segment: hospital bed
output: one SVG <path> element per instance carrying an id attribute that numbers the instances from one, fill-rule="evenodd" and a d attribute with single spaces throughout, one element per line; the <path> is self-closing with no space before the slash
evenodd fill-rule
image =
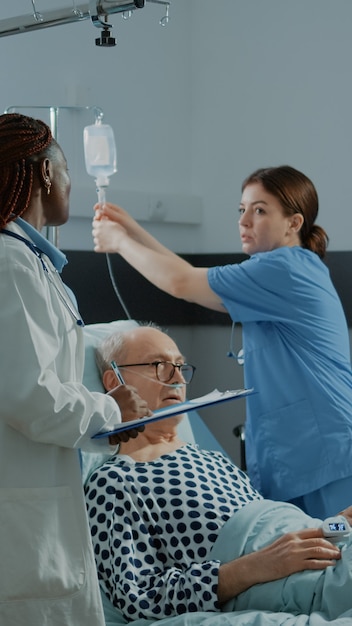
<path id="1" fill-rule="evenodd" d="M 85 364 L 83 381 L 86 387 L 92 391 L 99 391 L 104 392 L 104 390 L 95 361 L 95 349 L 104 338 L 115 332 L 120 331 L 136 326 L 137 322 L 133 320 L 118 320 L 112 322 L 89 324 L 84 327 L 85 345 Z M 225 455 L 227 454 L 195 410 L 183 419 L 179 427 L 179 434 L 181 439 L 190 443 L 196 443 L 202 448 L 220 451 Z M 93 470 L 107 460 L 110 456 L 99 453 L 97 454 L 82 454 L 82 467 L 83 481 L 85 482 Z M 127 623 L 120 612 L 116 610 L 102 593 L 102 596 L 106 621 L 106 626 L 119 626 Z M 145 624 L 150 623 L 149 620 L 145 620 Z"/>
<path id="2" fill-rule="evenodd" d="M 352 626 L 352 610 L 337 619 L 328 621 L 324 615 L 317 612 L 310 615 L 297 615 L 289 613 L 264 611 L 244 610 L 228 612 L 196 612 L 157 620 L 139 619 L 132 622 L 127 622 L 121 613 L 110 602 L 102 591 L 102 598 L 106 622 L 106 626 L 124 626 L 128 624 L 135 626 Z M 105 337 L 116 331 L 136 325 L 137 321 L 123 320 L 98 324 L 92 324 L 85 326 L 84 330 L 86 350 L 85 355 L 84 384 L 92 391 L 104 391 L 95 362 L 95 348 Z M 180 437 L 188 442 L 195 443 L 206 449 L 221 451 L 225 455 L 227 454 L 196 412 L 192 412 L 184 418 L 179 428 Z M 82 466 L 83 482 L 94 469 L 107 460 L 108 456 L 99 454 L 82 454 Z"/>

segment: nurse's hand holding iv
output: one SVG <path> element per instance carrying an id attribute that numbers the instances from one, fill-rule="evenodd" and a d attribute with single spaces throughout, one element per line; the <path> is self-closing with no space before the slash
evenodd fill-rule
<path id="1" fill-rule="evenodd" d="M 94 240 L 96 252 L 118 252 L 119 243 L 123 240 L 126 235 L 137 241 L 144 241 L 144 238 L 147 233 L 134 219 L 126 210 L 114 204 L 108 202 L 103 205 L 97 203 L 94 207 L 95 213 L 93 221 L 93 239 L 94 237 L 94 232 L 96 236 Z"/>
<path id="2" fill-rule="evenodd" d="M 94 206 L 95 214 L 93 221 L 93 226 L 92 233 L 95 246 L 94 248 L 95 252 L 118 252 L 119 244 L 127 233 L 127 231 L 123 223 L 125 221 L 122 212 L 127 215 L 127 213 L 121 209 L 121 214 L 110 207 L 109 203 L 106 203 L 102 206 L 99 202 Z M 111 221 L 111 214 L 112 210 L 114 213 L 113 221 Z"/>
<path id="3" fill-rule="evenodd" d="M 146 247 L 166 255 L 175 257 L 174 253 L 170 251 L 145 230 L 127 211 L 115 204 L 109 202 L 102 205 L 98 203 L 94 206 L 95 214 L 92 227 L 92 234 L 94 242 L 94 252 L 104 252 L 119 253 L 122 242 L 128 237 Z"/>

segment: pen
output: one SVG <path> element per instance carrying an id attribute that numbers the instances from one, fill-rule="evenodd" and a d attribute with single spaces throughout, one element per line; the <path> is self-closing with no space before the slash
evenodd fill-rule
<path id="1" fill-rule="evenodd" d="M 125 384 L 125 382 L 115 361 L 111 361 L 111 366 L 116 376 L 116 377 L 121 384 Z"/>

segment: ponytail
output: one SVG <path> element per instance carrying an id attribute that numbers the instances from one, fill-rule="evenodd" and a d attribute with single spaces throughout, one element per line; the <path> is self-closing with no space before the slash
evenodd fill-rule
<path id="1" fill-rule="evenodd" d="M 306 236 L 304 236 L 304 224 L 301 230 L 302 247 L 308 249 L 317 254 L 320 258 L 324 258 L 328 244 L 329 240 L 328 236 L 324 229 L 318 225 L 314 224 Z"/>

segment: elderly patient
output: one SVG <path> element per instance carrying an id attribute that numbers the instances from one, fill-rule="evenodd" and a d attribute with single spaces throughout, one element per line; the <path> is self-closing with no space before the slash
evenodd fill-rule
<path id="1" fill-rule="evenodd" d="M 323 537 L 319 520 L 314 520 L 291 504 L 281 504 L 290 517 L 286 528 L 276 536 L 266 535 L 247 555 L 245 548 L 228 561 L 226 546 L 224 558 L 216 555 L 216 547 L 223 530 L 253 506 L 251 521 L 268 514 L 265 507 L 267 503 L 251 485 L 247 475 L 220 453 L 202 450 L 179 439 L 176 429 L 183 417 L 179 415 L 149 424 L 137 438 L 121 443 L 118 454 L 92 473 L 86 485 L 86 499 L 98 573 L 102 589 L 115 607 L 119 608 L 128 620 L 140 618 L 158 618 L 196 611 L 220 611 L 229 599 L 246 597 L 246 590 L 266 586 L 257 584 L 280 579 L 308 569 L 319 577 L 341 563 L 341 550 Z M 119 366 L 127 385 L 133 385 L 152 411 L 185 400 L 186 386 L 192 379 L 194 367 L 188 364 L 173 340 L 158 328 L 149 325 L 138 327 L 114 334 L 105 340 L 97 352 L 97 359 L 106 391 L 116 387 L 117 382 L 110 364 L 113 359 Z M 253 606 L 257 600 L 250 599 L 243 604 L 232 608 L 265 608 L 269 610 L 291 610 L 290 606 Z M 308 611 L 322 609 L 310 601 Z M 343 513 L 351 521 L 352 511 L 351 507 Z M 346 593 L 347 610 L 351 605 L 350 594 Z M 240 531 L 230 529 L 236 541 Z"/>

